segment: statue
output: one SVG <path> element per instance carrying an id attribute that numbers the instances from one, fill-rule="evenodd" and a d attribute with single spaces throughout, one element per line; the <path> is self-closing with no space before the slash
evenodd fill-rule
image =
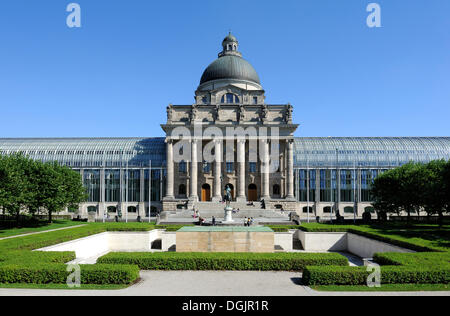
<path id="1" fill-rule="evenodd" d="M 195 105 L 192 106 L 191 117 L 191 122 L 195 121 L 197 119 L 198 111 L 197 106 Z"/>
<path id="2" fill-rule="evenodd" d="M 243 105 L 240 105 L 239 108 L 239 121 L 241 122 L 245 120 L 245 109 Z"/>
<path id="3" fill-rule="evenodd" d="M 227 185 L 225 190 L 226 192 L 224 198 L 224 199 L 226 202 L 225 213 L 224 218 L 224 222 L 222 222 L 226 224 L 230 224 L 234 223 L 234 220 L 232 218 L 232 213 L 233 209 L 230 205 L 232 199 L 231 192 L 231 187 L 228 185 Z"/>
<path id="4" fill-rule="evenodd" d="M 232 199 L 231 193 L 231 189 L 229 185 L 227 185 L 225 191 L 226 191 L 225 195 L 224 199 L 225 198 L 226 203 L 227 207 L 229 206 Z"/>
<path id="5" fill-rule="evenodd" d="M 285 119 L 286 123 L 292 123 L 292 119 L 293 109 L 292 105 L 289 103 L 287 108 L 286 111 Z"/>
<path id="6" fill-rule="evenodd" d="M 261 121 L 264 122 L 267 120 L 268 114 L 268 110 L 267 105 L 264 104 L 262 107 L 261 114 Z"/>
<path id="7" fill-rule="evenodd" d="M 215 107 L 214 118 L 215 121 L 220 121 L 220 105 L 216 105 Z"/>
<path id="8" fill-rule="evenodd" d="M 167 106 L 167 122 L 170 123 L 172 122 L 173 116 L 173 109 L 172 104 L 169 104 L 168 108 Z"/>

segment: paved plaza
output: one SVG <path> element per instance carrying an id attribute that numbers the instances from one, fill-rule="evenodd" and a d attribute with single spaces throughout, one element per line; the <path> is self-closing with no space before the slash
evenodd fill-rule
<path id="1" fill-rule="evenodd" d="M 24 289 L 0 289 L 0 296 L 26 296 L 30 295 L 37 296 L 125 296 L 250 296 L 254 297 L 267 296 L 337 296 L 346 295 L 359 296 L 363 295 L 378 296 L 432 296 L 439 295 L 450 296 L 450 292 L 341 292 L 318 292 L 299 284 L 303 274 L 294 272 L 268 272 L 246 271 L 141 271 L 142 281 L 126 289 L 118 290 L 46 290 Z"/>

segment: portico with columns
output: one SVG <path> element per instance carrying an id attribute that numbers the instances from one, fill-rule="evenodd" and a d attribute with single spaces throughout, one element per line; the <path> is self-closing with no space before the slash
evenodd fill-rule
<path id="1" fill-rule="evenodd" d="M 195 95 L 195 103 L 191 105 L 168 105 L 167 110 L 167 122 L 161 126 L 166 134 L 167 156 L 167 168 L 166 195 L 162 202 L 164 210 L 177 210 L 173 207 L 185 202 L 190 209 L 200 202 L 221 202 L 227 184 L 231 188 L 233 200 L 239 203 L 263 200 L 270 205 L 271 200 L 294 202 L 294 133 L 298 126 L 292 123 L 293 106 L 289 104 L 271 105 L 265 103 L 265 94 L 258 75 L 252 66 L 244 59 L 238 49 L 238 40 L 230 33 L 222 43 L 223 49 L 216 61 L 209 65 L 203 74 Z M 178 159 L 174 156 L 174 147 L 179 148 Z M 213 158 L 205 157 L 205 153 L 211 153 Z M 184 131 L 181 137 L 180 130 Z"/>

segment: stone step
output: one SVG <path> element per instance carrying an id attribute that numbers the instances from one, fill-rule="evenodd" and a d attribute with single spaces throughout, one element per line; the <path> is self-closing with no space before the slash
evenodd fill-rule
<path id="1" fill-rule="evenodd" d="M 231 215 L 235 218 L 254 217 L 281 219 L 288 219 L 289 217 L 287 213 L 283 214 L 279 212 L 270 210 L 256 209 L 251 210 L 242 210 Z M 213 216 L 220 218 L 224 217 L 224 209 L 220 210 L 199 210 L 200 216 L 204 218 L 210 218 Z M 169 218 L 193 218 L 193 211 L 182 211 L 174 214 L 170 214 Z"/>

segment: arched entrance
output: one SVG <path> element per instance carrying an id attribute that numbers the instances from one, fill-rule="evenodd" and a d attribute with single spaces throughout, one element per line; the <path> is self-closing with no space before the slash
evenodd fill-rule
<path id="1" fill-rule="evenodd" d="M 201 194 L 201 201 L 206 202 L 212 201 L 211 200 L 211 188 L 209 184 L 203 184 Z"/>
<path id="2" fill-rule="evenodd" d="M 234 190 L 234 186 L 231 184 L 227 184 L 226 186 L 225 184 L 224 190 L 226 191 L 227 186 L 230 187 L 231 191 L 231 196 L 234 201 L 235 195 Z"/>
<path id="3" fill-rule="evenodd" d="M 254 184 L 250 184 L 248 187 L 248 201 L 252 202 L 257 201 L 257 186 Z"/>

